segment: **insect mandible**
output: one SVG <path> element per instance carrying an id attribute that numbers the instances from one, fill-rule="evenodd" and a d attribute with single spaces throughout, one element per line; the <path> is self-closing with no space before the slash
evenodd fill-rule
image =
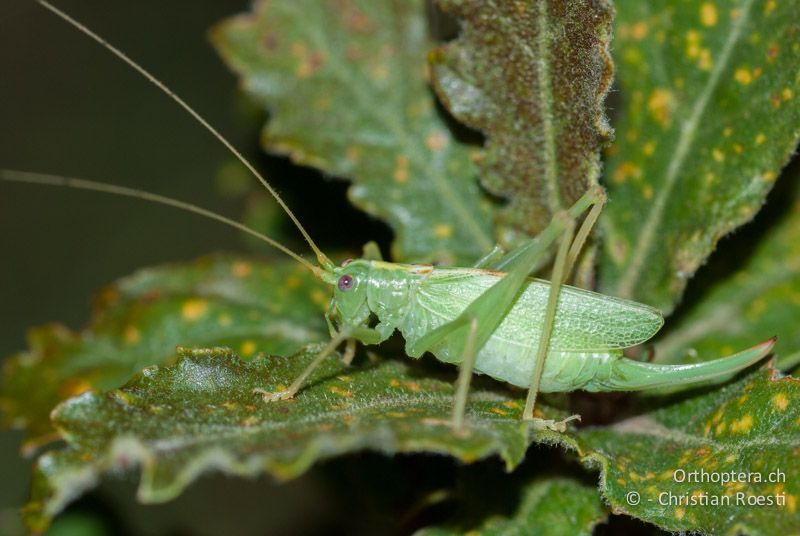
<path id="1" fill-rule="evenodd" d="M 470 383 L 474 371 L 529 390 L 522 418 L 540 426 L 563 432 L 576 415 L 559 422 L 533 418 L 538 392 L 601 391 L 632 391 L 699 382 L 729 376 L 767 356 L 774 344 L 774 337 L 734 355 L 694 364 L 658 365 L 624 358 L 623 349 L 646 342 L 663 326 L 662 313 L 649 306 L 565 285 L 576 260 L 606 201 L 602 187 L 592 186 L 570 209 L 558 213 L 540 234 L 505 254 L 497 248 L 472 267 L 444 267 L 386 262 L 372 249 L 372 255 L 337 266 L 319 249 L 294 214 L 268 182 L 240 152 L 190 106 L 146 70 L 96 34 L 44 0 L 38 2 L 112 52 L 180 105 L 243 163 L 285 211 L 316 255 L 316 266 L 274 240 L 238 222 L 189 203 L 143 191 L 89 181 L 6 170 L 0 176 L 3 180 L 70 187 L 138 198 L 179 208 L 222 222 L 261 239 L 296 260 L 333 288 L 333 297 L 326 315 L 332 338 L 287 389 L 276 392 L 255 390 L 267 403 L 302 395 L 303 385 L 312 372 L 342 344 L 346 342 L 345 362 L 352 360 L 356 341 L 369 345 L 381 343 L 398 331 L 404 336 L 407 355 L 417 358 L 428 351 L 441 361 L 460 365 L 451 423 L 456 430 L 463 430 Z M 557 244 L 550 281 L 528 277 L 533 267 Z"/>

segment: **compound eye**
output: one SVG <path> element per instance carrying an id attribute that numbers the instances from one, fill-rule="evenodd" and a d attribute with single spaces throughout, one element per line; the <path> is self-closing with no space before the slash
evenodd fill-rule
<path id="1" fill-rule="evenodd" d="M 339 290 L 344 291 L 350 290 L 354 285 L 354 280 L 352 276 L 348 275 L 342 275 L 338 282 L 338 286 Z"/>

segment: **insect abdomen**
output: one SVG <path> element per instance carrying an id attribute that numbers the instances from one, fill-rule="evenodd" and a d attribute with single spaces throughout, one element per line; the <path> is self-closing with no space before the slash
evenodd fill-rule
<path id="1" fill-rule="evenodd" d="M 574 352 L 550 351 L 545 364 L 540 391 L 545 392 L 565 392 L 583 388 L 591 388 L 597 377 L 602 378 L 608 374 L 614 362 L 622 356 L 621 350 L 604 350 L 592 352 Z M 501 335 L 501 330 L 494 334 L 478 353 L 475 366 L 475 372 L 488 375 L 498 380 L 522 387 L 529 387 L 532 378 L 536 349 L 518 339 L 513 340 Z M 398 327 L 405 339 L 407 352 L 414 357 L 412 350 L 417 340 L 440 325 L 443 320 L 419 303 L 412 303 L 407 311 L 407 315 Z M 463 358 L 446 340 L 428 350 L 441 361 L 457 364 Z"/>
<path id="2" fill-rule="evenodd" d="M 592 390 L 598 379 L 602 385 L 603 378 L 613 369 L 613 363 L 621 358 L 621 351 L 612 351 L 598 352 L 549 352 L 545 363 L 540 385 L 540 392 L 567 392 L 579 389 Z M 530 386 L 534 370 L 535 349 L 523 357 L 517 353 L 506 354 L 493 345 L 491 340 L 478 355 L 475 367 L 476 371 L 513 385 L 526 388 Z"/>

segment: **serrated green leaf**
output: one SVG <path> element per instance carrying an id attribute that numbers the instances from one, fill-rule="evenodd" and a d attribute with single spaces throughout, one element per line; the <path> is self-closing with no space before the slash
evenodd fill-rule
<path id="1" fill-rule="evenodd" d="M 555 212 L 568 208 L 596 182 L 599 172 L 599 150 L 611 131 L 604 117 L 603 102 L 611 81 L 612 67 L 608 49 L 610 40 L 613 9 L 607 2 L 528 2 L 464 0 L 438 0 L 440 6 L 462 22 L 461 35 L 457 40 L 436 50 L 431 56 L 434 86 L 448 109 L 462 122 L 483 132 L 487 137 L 486 154 L 483 160 L 482 183 L 491 192 L 508 199 L 509 205 L 501 212 L 502 234 L 534 236 L 547 225 Z"/>
<path id="2" fill-rule="evenodd" d="M 655 360 L 664 363 L 695 362 L 729 354 L 772 336 L 777 336 L 775 351 L 779 364 L 788 363 L 800 348 L 800 332 L 797 328 L 797 320 L 800 316 L 800 213 L 797 192 L 794 203 L 787 215 L 764 236 L 739 270 L 713 287 L 696 306 L 685 312 L 671 331 L 656 345 Z"/>
<path id="3" fill-rule="evenodd" d="M 594 485 L 589 486 L 577 480 L 563 477 L 540 477 L 523 486 L 519 503 L 511 516 L 490 516 L 477 525 L 469 524 L 430 528 L 418 531 L 416 536 L 443 536 L 467 533 L 476 536 L 508 535 L 517 534 L 536 534 L 540 536 L 591 535 L 594 527 L 606 519 L 607 513 Z M 479 513 L 486 510 L 486 500 L 492 500 L 490 495 L 480 504 L 471 504 L 469 510 L 462 514 L 467 519 L 475 519 Z"/>
<path id="4" fill-rule="evenodd" d="M 53 413 L 53 421 L 68 444 L 68 449 L 49 453 L 40 458 L 34 496 L 29 509 L 29 526 L 40 527 L 77 494 L 94 485 L 102 473 L 123 470 L 140 464 L 142 471 L 138 497 L 147 503 L 171 499 L 203 472 L 215 469 L 242 476 L 266 472 L 283 479 L 297 476 L 318 460 L 366 448 L 388 453 L 421 451 L 448 454 L 468 463 L 495 454 L 501 456 L 509 470 L 520 463 L 531 440 L 561 443 L 569 437 L 551 432 L 533 432 L 528 423 L 519 419 L 525 402 L 511 398 L 507 393 L 480 389 L 473 391 L 467 410 L 467 433 L 454 433 L 450 425 L 454 388 L 452 382 L 416 374 L 406 361 L 381 360 L 378 364 L 349 367 L 332 358 L 311 375 L 307 387 L 292 401 L 265 403 L 253 389 L 260 388 L 272 391 L 285 388 L 316 355 L 310 350 L 288 358 L 258 356 L 245 363 L 228 349 L 186 350 L 174 365 L 148 368 L 124 387 L 104 393 L 88 392 L 64 402 Z M 545 408 L 551 418 L 558 413 Z"/>
<path id="5" fill-rule="evenodd" d="M 0 396 L 4 424 L 27 429 L 29 447 L 53 438 L 49 414 L 58 402 L 92 388 L 108 389 L 120 386 L 145 366 L 162 363 L 173 357 L 176 345 L 231 345 L 247 357 L 257 350 L 289 354 L 310 342 L 324 340 L 328 335 L 323 316 L 330 291 L 295 263 L 281 262 L 268 265 L 232 257 L 210 257 L 196 262 L 142 270 L 104 290 L 98 298 L 94 318 L 84 331 L 75 333 L 56 325 L 32 329 L 29 334 L 29 350 L 5 361 Z"/>
<path id="6" fill-rule="evenodd" d="M 617 6 L 615 57 L 624 102 L 607 168 L 607 183 L 611 201 L 603 218 L 604 246 L 599 283 L 604 292 L 648 303 L 667 313 L 673 309 L 689 279 L 713 249 L 720 237 L 753 217 L 800 137 L 800 49 L 796 45 L 800 28 L 793 3 L 744 0 L 726 3 L 697 0 L 685 2 L 622 0 Z"/>
<path id="7" fill-rule="evenodd" d="M 800 381 L 790 377 L 779 378 L 776 369 L 764 368 L 728 386 L 620 422 L 610 427 L 583 429 L 577 436 L 584 462 L 602 469 L 601 490 L 616 513 L 626 513 L 671 531 L 700 531 L 705 533 L 762 535 L 789 534 L 800 526 L 800 466 L 797 462 L 800 446 Z M 765 501 L 760 507 L 746 501 Z M 730 504 L 713 504 L 709 501 L 730 501 Z M 740 473 L 759 475 L 741 477 Z"/>
<path id="8" fill-rule="evenodd" d="M 428 40 L 423 0 L 358 0 L 342 3 L 313 0 L 279 0 L 257 3 L 252 13 L 231 19 L 215 29 L 213 40 L 227 63 L 242 76 L 245 88 L 262 102 L 272 115 L 261 140 L 269 151 L 289 155 L 293 161 L 354 181 L 348 196 L 359 207 L 389 223 L 397 234 L 393 252 L 397 260 L 460 262 L 472 260 L 489 251 L 494 243 L 490 204 L 479 189 L 469 147 L 455 138 L 436 109 L 425 75 Z"/>

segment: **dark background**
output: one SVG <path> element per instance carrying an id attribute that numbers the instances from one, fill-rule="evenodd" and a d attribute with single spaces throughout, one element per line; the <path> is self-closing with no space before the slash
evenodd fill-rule
<path id="1" fill-rule="evenodd" d="M 217 174 L 232 161 L 225 149 L 175 104 L 111 54 L 31 0 L 1 0 L 0 11 L 0 167 L 89 179 L 147 190 L 189 201 L 239 220 L 246 201 L 221 195 Z M 252 244 L 230 228 L 167 207 L 89 192 L 0 182 L 0 358 L 25 350 L 27 328 L 55 321 L 79 330 L 90 318 L 92 296 L 102 287 L 145 266 L 194 258 L 215 251 L 253 251 Z M 408 458 L 361 454 L 321 464 L 300 478 L 281 485 L 266 477 L 250 480 L 207 475 L 169 504 L 145 507 L 135 502 L 136 475 L 104 481 L 100 488 L 77 501 L 55 523 L 53 534 L 290 534 L 373 533 L 387 526 L 406 534 L 419 520 L 405 521 L 392 517 L 397 512 L 415 511 L 416 492 L 449 480 L 456 465 L 447 458 Z M 345 199 L 346 185 L 307 169 L 293 168 L 283 159 L 265 156 L 256 145 L 265 114 L 237 90 L 237 82 L 210 45 L 207 32 L 216 22 L 250 8 L 247 0 L 57 0 L 56 5 L 114 44 L 175 90 L 264 172 L 324 250 L 360 247 L 367 239 L 377 239 L 385 246 L 392 236 L 386 227 L 349 207 Z M 17 510 L 28 497 L 31 462 L 19 457 L 20 432 L 0 431 L 0 536 L 20 533 Z M 279 239 L 300 252 L 305 248 L 286 224 L 279 229 Z M 492 464 L 491 473 L 503 475 L 500 464 Z"/>
<path id="2" fill-rule="evenodd" d="M 157 191 L 237 217 L 242 207 L 218 195 L 213 178 L 230 155 L 173 103 L 110 54 L 30 0 L 2 0 L 0 10 L 0 168 L 28 170 L 85 178 Z M 0 357 L 25 349 L 26 328 L 55 320 L 77 329 L 89 319 L 91 295 L 102 286 L 141 267 L 173 260 L 189 259 L 215 250 L 244 250 L 240 236 L 224 227 L 168 208 L 96 194 L 0 182 Z M 162 1 L 58 0 L 56 4 L 135 58 L 184 98 L 248 154 L 257 155 L 255 143 L 261 119 L 238 93 L 235 80 L 209 44 L 206 31 L 218 20 L 249 8 L 245 0 Z M 225 522 L 258 504 L 271 504 L 269 520 L 240 516 L 240 534 L 254 533 L 267 527 L 295 526 L 298 513 L 287 507 L 298 494 L 313 500 L 316 487 L 311 477 L 277 490 L 268 481 L 247 483 L 210 479 L 172 506 L 143 509 L 129 506 L 133 483 L 117 483 L 76 510 L 98 511 L 112 521 L 121 515 L 134 532 L 165 532 L 221 533 Z M 17 453 L 20 434 L 0 431 L 0 533 L 13 530 L 12 513 L 27 497 L 30 466 Z"/>

